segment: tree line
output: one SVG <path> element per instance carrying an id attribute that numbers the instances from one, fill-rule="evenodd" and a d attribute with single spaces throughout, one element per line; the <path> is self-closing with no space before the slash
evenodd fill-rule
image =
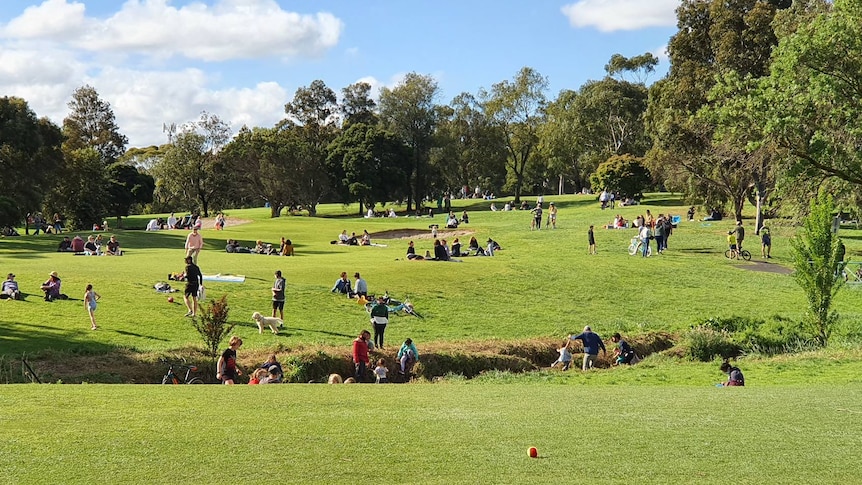
<path id="1" fill-rule="evenodd" d="M 184 124 L 166 145 L 128 149 L 110 106 L 90 85 L 76 89 L 61 128 L 34 114 L 24 99 L 0 98 L 0 225 L 16 225 L 30 212 L 62 213 L 74 227 L 86 227 L 108 216 L 122 217 L 133 211 L 183 211 L 208 213 L 228 207 L 270 206 L 274 218 L 286 207 L 300 207 L 313 216 L 322 202 L 360 203 L 360 208 L 398 201 L 409 211 L 419 210 L 426 198 L 476 187 L 498 194 L 513 194 L 517 203 L 523 194 L 611 190 L 632 198 L 651 188 L 684 193 L 690 202 L 726 209 L 739 218 L 746 202 L 757 207 L 758 222 L 784 205 L 806 201 L 823 186 L 832 190 L 839 206 L 855 210 L 860 202 L 852 186 L 862 183 L 862 31 L 862 6 L 851 0 L 799 0 L 793 3 L 750 0 L 711 1 L 683 0 L 677 11 L 679 29 L 668 44 L 670 67 L 666 76 L 647 87 L 646 82 L 659 60 L 649 53 L 629 58 L 615 53 L 605 67 L 606 77 L 548 97 L 548 80 L 531 67 L 476 93 L 461 93 L 444 105 L 435 78 L 412 72 L 393 88 L 382 88 L 376 100 L 366 82 L 343 87 L 339 96 L 320 79 L 298 89 L 284 107 L 285 118 L 271 127 L 241 127 L 236 134 L 217 114 L 202 113 L 198 120 Z"/>

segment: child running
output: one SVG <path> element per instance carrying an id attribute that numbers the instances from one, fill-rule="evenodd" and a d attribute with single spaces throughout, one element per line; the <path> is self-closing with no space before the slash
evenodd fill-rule
<path id="1" fill-rule="evenodd" d="M 91 323 L 91 330 L 95 330 L 98 328 L 96 322 L 94 313 L 97 307 L 97 302 L 101 297 L 93 288 L 93 284 L 87 284 L 84 296 L 84 300 L 85 308 L 87 309 Z"/>

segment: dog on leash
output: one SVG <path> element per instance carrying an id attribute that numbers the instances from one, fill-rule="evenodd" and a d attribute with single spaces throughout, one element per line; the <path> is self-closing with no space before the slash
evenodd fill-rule
<path id="1" fill-rule="evenodd" d="M 268 326 L 271 330 L 273 334 L 278 334 L 278 328 L 283 325 L 283 321 L 279 318 L 263 316 L 260 312 L 254 312 L 252 316 L 252 320 L 256 321 L 259 329 L 259 333 L 262 333 L 265 326 Z"/>

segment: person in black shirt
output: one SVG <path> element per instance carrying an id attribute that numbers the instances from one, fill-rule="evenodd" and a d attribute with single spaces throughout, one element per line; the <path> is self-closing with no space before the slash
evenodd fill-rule
<path id="1" fill-rule="evenodd" d="M 636 357 L 636 354 L 630 345 L 623 339 L 619 333 L 614 333 L 611 339 L 616 345 L 614 352 L 616 359 L 615 365 L 626 364 L 632 364 Z"/>
<path id="2" fill-rule="evenodd" d="M 198 306 L 198 295 L 200 290 L 203 286 L 203 277 L 199 267 L 195 265 L 191 256 L 185 257 L 186 266 L 185 270 L 186 280 L 186 285 L 184 295 L 184 300 L 188 310 L 185 316 L 196 317 Z"/>

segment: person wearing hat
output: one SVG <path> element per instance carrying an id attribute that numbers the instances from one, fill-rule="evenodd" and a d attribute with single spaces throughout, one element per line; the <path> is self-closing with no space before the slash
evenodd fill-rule
<path id="1" fill-rule="evenodd" d="M 548 217 L 547 226 L 549 226 L 553 229 L 556 229 L 557 209 L 554 202 L 550 202 L 548 209 Z"/>
<path id="2" fill-rule="evenodd" d="M 60 298 L 61 282 L 56 271 L 52 271 L 49 275 L 49 279 L 41 285 L 41 289 L 42 289 L 45 295 L 45 301 L 52 301 L 56 299 Z"/>
<path id="3" fill-rule="evenodd" d="M 593 367 L 598 354 L 599 348 L 606 356 L 606 349 L 600 336 L 592 331 L 590 326 L 585 326 L 584 331 L 576 336 L 569 335 L 568 340 L 581 340 L 584 348 L 584 355 L 582 367 L 583 371 L 587 371 Z"/>
<path id="4" fill-rule="evenodd" d="M 17 300 L 23 299 L 20 293 L 17 280 L 16 282 L 14 273 L 9 273 L 6 280 L 2 283 L 2 297 Z"/>

